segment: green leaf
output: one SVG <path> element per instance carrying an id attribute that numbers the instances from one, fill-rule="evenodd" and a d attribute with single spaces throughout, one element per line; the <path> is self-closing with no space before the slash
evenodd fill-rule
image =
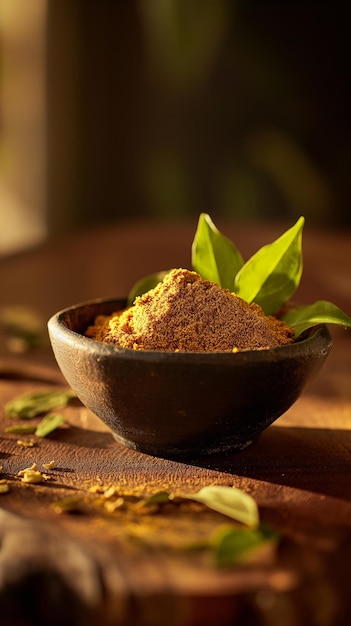
<path id="1" fill-rule="evenodd" d="M 331 302 L 320 300 L 311 305 L 301 306 L 292 309 L 287 313 L 282 316 L 282 318 L 295 332 L 295 337 L 299 336 L 303 331 L 319 324 L 329 323 L 341 325 L 347 327 L 351 327 L 351 318 L 339 308 Z"/>
<path id="2" fill-rule="evenodd" d="M 277 312 L 291 297 L 299 285 L 302 273 L 302 231 L 304 224 L 304 218 L 300 217 L 296 224 L 272 243 L 261 248 L 249 259 L 236 275 L 235 282 L 235 290 L 237 294 L 249 303 L 254 302 L 261 306 L 266 315 L 271 315 Z"/>
<path id="3" fill-rule="evenodd" d="M 60 426 L 64 423 L 65 419 L 63 415 L 57 414 L 51 414 L 44 417 L 38 425 L 35 431 L 35 435 L 39 437 L 45 437 L 50 434 Z"/>
<path id="4" fill-rule="evenodd" d="M 202 213 L 199 218 L 197 230 L 192 245 L 192 267 L 203 279 L 218 283 L 223 288 L 233 291 L 234 287 L 234 279 L 236 274 L 243 265 L 243 260 L 241 255 L 232 242 L 221 233 L 216 227 L 208 214 Z"/>
<path id="5" fill-rule="evenodd" d="M 229 527 L 221 527 L 215 534 L 212 540 L 213 544 L 215 562 L 218 567 L 226 567 L 234 565 L 242 561 L 250 556 L 255 552 L 270 544 L 274 546 L 278 542 L 279 535 L 267 526 L 262 524 L 258 528 L 252 529 L 248 529 Z"/>
<path id="6" fill-rule="evenodd" d="M 11 350 L 12 340 L 19 342 L 19 346 L 25 351 L 29 350 L 33 348 L 47 345 L 48 338 L 45 321 L 38 315 L 36 311 L 26 306 L 16 306 L 10 306 L 0 307 L 0 327 L 4 329 L 9 336 L 9 345 Z"/>
<path id="7" fill-rule="evenodd" d="M 66 513 L 73 513 L 82 511 L 82 507 L 83 501 L 81 497 L 77 496 L 70 497 L 64 498 L 63 499 L 56 501 L 51 505 L 55 512 L 59 514 Z"/>
<path id="8" fill-rule="evenodd" d="M 36 429 L 36 426 L 31 426 L 20 424 L 15 424 L 17 425 L 12 425 L 5 428 L 4 431 L 5 433 L 20 434 L 22 435 L 35 433 Z"/>
<path id="9" fill-rule="evenodd" d="M 71 398 L 75 397 L 75 393 L 71 390 L 61 391 L 55 390 L 53 391 L 31 392 L 23 394 L 19 396 L 5 405 L 5 413 L 7 417 L 14 418 L 30 419 L 47 412 L 64 408 L 68 403 Z"/>
<path id="10" fill-rule="evenodd" d="M 158 491 L 153 494 L 144 498 L 143 498 L 138 502 L 137 507 L 143 508 L 145 507 L 152 506 L 156 504 L 161 504 L 169 502 L 172 499 L 168 491 Z"/>
<path id="11" fill-rule="evenodd" d="M 224 486 L 211 485 L 204 487 L 194 494 L 186 494 L 186 498 L 199 502 L 214 510 L 246 525 L 250 527 L 257 527 L 259 523 L 259 514 L 257 505 L 255 501 L 251 496 L 236 488 Z"/>
<path id="12" fill-rule="evenodd" d="M 136 297 L 142 295 L 159 284 L 169 272 L 169 270 L 165 271 L 162 271 L 148 275 L 142 278 L 134 285 L 129 293 L 127 300 L 127 306 L 131 306 L 134 302 Z"/>

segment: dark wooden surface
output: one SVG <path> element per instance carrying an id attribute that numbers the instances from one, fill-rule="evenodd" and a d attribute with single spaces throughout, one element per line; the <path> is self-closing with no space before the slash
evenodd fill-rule
<path id="1" fill-rule="evenodd" d="M 0 496 L 0 621 L 13 626 L 28 624 L 91 624 L 156 626 L 167 623 L 174 626 L 250 624 L 300 626 L 330 626 L 350 623 L 349 601 L 351 564 L 351 337 L 348 331 L 331 328 L 335 344 L 325 366 L 297 403 L 259 438 L 255 445 L 240 454 L 197 458 L 183 463 L 143 455 L 117 444 L 101 422 L 78 402 L 65 409 L 66 425 L 30 449 L 17 444 L 18 435 L 5 435 L 4 403 L 25 391 L 66 386 L 48 346 L 25 354 L 10 353 L 4 332 L 0 350 L 0 464 L 11 491 Z M 126 294 L 134 281 L 147 272 L 190 264 L 190 247 L 196 224 L 142 224 L 138 223 L 76 234 L 48 242 L 40 248 L 0 260 L 1 308 L 26 305 L 42 316 L 43 322 L 58 309 L 89 298 Z M 117 495 L 137 496 L 165 489 L 175 493 L 194 491 L 206 484 L 235 485 L 256 497 L 262 519 L 281 532 L 282 540 L 277 551 L 267 551 L 251 562 L 224 571 L 214 567 L 207 552 L 188 550 L 189 545 L 208 536 L 228 519 L 190 503 L 142 514 L 134 509 L 133 498 L 126 497 L 124 506 L 110 513 L 105 507 L 103 495 L 89 491 L 92 485 L 115 486 Z M 331 300 L 351 313 L 351 236 L 347 233 L 319 232 L 306 228 L 304 236 L 305 268 L 297 299 L 305 304 L 321 298 Z M 283 232 L 286 225 L 245 226 L 226 223 L 219 226 L 235 241 L 245 257 Z M 54 458 L 56 467 L 45 472 L 50 477 L 41 484 L 24 485 L 17 472 L 36 461 L 38 469 Z M 52 503 L 72 494 L 79 497 L 79 513 L 57 515 Z"/>

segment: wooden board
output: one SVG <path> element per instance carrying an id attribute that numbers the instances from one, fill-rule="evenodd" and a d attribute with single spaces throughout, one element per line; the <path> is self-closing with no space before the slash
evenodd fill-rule
<path id="1" fill-rule="evenodd" d="M 64 385 L 49 348 L 16 356 L 8 351 L 0 329 L 0 466 L 11 491 L 0 495 L 0 623 L 9 626 L 88 626 L 98 623 L 108 626 L 232 626 L 238 624 L 266 626 L 342 626 L 350 623 L 349 597 L 351 566 L 351 333 L 333 330 L 334 349 L 316 380 L 311 384 L 296 404 L 261 436 L 255 445 L 239 454 L 197 458 L 182 462 L 149 457 L 118 445 L 99 420 L 78 403 L 64 410 L 66 424 L 31 449 L 17 444 L 18 436 L 5 434 L 4 403 L 25 391 Z M 133 282 L 143 274 L 166 268 L 189 265 L 190 247 L 196 224 L 133 223 L 52 239 L 36 249 L 1 260 L 0 284 L 1 306 L 24 305 L 42 316 L 43 322 L 58 309 L 89 298 L 126 295 Z M 133 506 L 139 497 L 165 488 L 175 494 L 194 491 L 207 484 L 234 485 L 255 497 L 262 519 L 282 535 L 278 549 L 265 551 L 252 560 L 224 570 L 215 567 L 210 551 L 189 549 L 195 542 L 207 540 L 217 528 L 229 522 L 227 518 L 190 501 L 177 506 L 172 503 L 143 514 Z M 304 241 L 304 277 L 297 297 L 302 303 L 327 298 L 351 313 L 351 250 L 349 233 L 318 232 L 306 226 Z M 217 224 L 235 242 L 246 257 L 281 234 L 287 225 Z M 17 472 L 36 462 L 39 469 L 53 459 L 56 467 L 45 472 L 50 477 L 41 484 L 22 484 Z M 103 494 L 89 491 L 93 486 L 116 487 L 114 498 L 124 497 L 124 505 L 111 512 L 106 508 Z M 53 504 L 66 496 L 79 496 L 80 513 L 57 514 Z"/>
<path id="2" fill-rule="evenodd" d="M 1 496 L 0 525 L 3 541 L 9 548 L 1 551 L 2 589 L 13 588 L 14 583 L 25 589 L 33 570 L 47 580 L 39 600 L 52 604 L 52 571 L 59 580 L 60 592 L 72 596 L 80 619 L 92 624 L 98 614 L 110 624 L 164 624 L 165 610 L 170 624 L 232 624 L 248 611 L 260 623 L 269 618 L 272 624 L 279 623 L 281 610 L 293 612 L 291 624 L 316 624 L 314 612 L 316 602 L 335 619 L 346 600 L 343 587 L 330 576 L 330 562 L 340 577 L 346 552 L 350 547 L 351 506 L 350 495 L 351 405 L 349 397 L 335 399 L 329 368 L 291 410 L 264 433 L 254 446 L 239 454 L 201 458 L 180 462 L 152 457 L 125 448 L 116 442 L 101 422 L 78 402 L 63 410 L 67 423 L 49 437 L 38 441 L 32 449 L 17 444 L 18 435 L 4 435 L 3 430 L 8 421 L 2 409 L 0 462 L 3 467 L 2 477 L 9 481 L 10 492 Z M 226 518 L 195 503 L 170 504 L 146 513 L 138 512 L 134 505 L 138 497 L 165 489 L 174 494 L 194 492 L 206 484 L 233 485 L 253 495 L 258 503 L 262 519 L 280 532 L 282 539 L 278 550 L 268 550 L 251 562 L 224 571 L 214 567 L 209 550 L 189 550 L 192 545 L 209 537 L 220 526 L 229 522 Z M 52 362 L 32 368 L 33 379 L 22 369 L 21 378 L 14 379 L 14 370 L 0 382 L 1 405 L 25 391 L 63 386 L 64 382 Z M 35 463 L 49 477 L 42 484 L 24 485 L 17 472 Z M 56 514 L 53 504 L 73 495 L 79 497 L 79 513 Z M 102 493 L 91 493 L 98 487 L 116 487 L 112 501 L 124 496 L 124 505 L 110 513 Z M 59 615 L 68 619 L 71 608 L 60 603 Z M 55 460 L 55 468 L 46 471 L 42 464 Z M 26 601 L 15 610 L 26 611 Z M 313 589 L 307 603 L 306 590 Z"/>

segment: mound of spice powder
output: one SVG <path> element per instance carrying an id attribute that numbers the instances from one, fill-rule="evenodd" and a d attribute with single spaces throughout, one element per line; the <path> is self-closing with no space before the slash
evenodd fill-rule
<path id="1" fill-rule="evenodd" d="M 258 305 L 248 303 L 230 291 L 222 288 L 218 284 L 202 279 L 197 273 L 183 269 L 174 269 L 166 275 L 162 283 L 136 299 L 133 305 L 124 311 L 115 313 L 110 316 L 98 316 L 93 325 L 85 331 L 87 336 L 99 341 L 121 347 L 138 350 L 187 351 L 205 352 L 214 351 L 234 352 L 248 350 L 265 349 L 294 342 L 293 330 L 283 322 L 272 316 L 266 316 Z"/>

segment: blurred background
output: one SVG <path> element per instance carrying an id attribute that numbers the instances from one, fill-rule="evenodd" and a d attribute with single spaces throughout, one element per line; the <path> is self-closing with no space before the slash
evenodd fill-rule
<path id="1" fill-rule="evenodd" d="M 335 3 L 225 0 L 0 0 L 0 254 L 7 254 L 31 246 L 51 235 L 128 219 L 181 219 L 207 211 L 214 219 L 222 217 L 240 220 L 296 219 L 303 214 L 310 224 L 337 229 L 350 229 L 350 117 L 347 4 Z"/>

